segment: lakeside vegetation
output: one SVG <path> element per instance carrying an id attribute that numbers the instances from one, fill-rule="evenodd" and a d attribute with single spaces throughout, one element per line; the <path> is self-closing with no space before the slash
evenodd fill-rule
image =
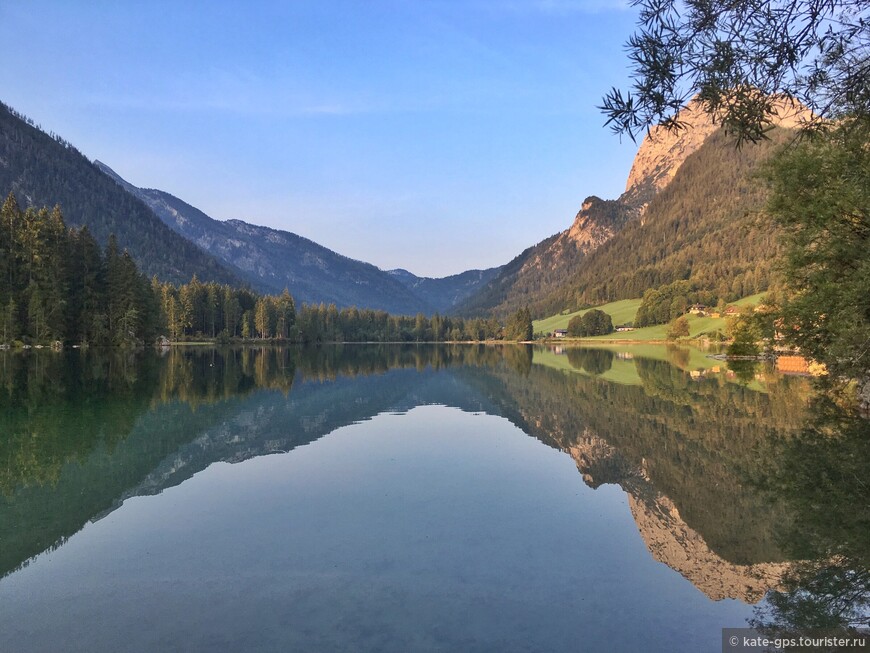
<path id="1" fill-rule="evenodd" d="M 611 302 L 596 306 L 589 307 L 571 312 L 562 312 L 548 317 L 533 321 L 533 326 L 535 333 L 551 333 L 558 329 L 566 329 L 572 317 L 583 315 L 594 308 L 601 310 L 610 315 L 614 325 L 633 323 L 636 314 L 642 300 L 638 299 L 628 299 Z"/>

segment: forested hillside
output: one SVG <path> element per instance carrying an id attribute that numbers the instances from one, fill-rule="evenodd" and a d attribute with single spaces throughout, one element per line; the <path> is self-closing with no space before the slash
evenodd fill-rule
<path id="1" fill-rule="evenodd" d="M 692 287 L 711 291 L 720 298 L 730 301 L 765 290 L 770 283 L 773 265 L 780 253 L 774 225 L 760 215 L 767 194 L 754 174 L 776 147 L 792 137 L 792 131 L 777 129 L 770 133 L 770 141 L 737 148 L 721 129 L 711 135 L 699 150 L 687 158 L 673 179 L 650 203 L 642 219 L 631 220 L 616 236 L 587 257 L 581 269 L 565 280 L 562 289 L 552 293 L 539 305 L 544 313 L 641 296 L 645 290 L 685 279 Z"/>
<path id="2" fill-rule="evenodd" d="M 525 313 L 505 330 L 494 320 L 415 316 L 396 316 L 370 309 L 338 308 L 334 304 L 302 305 L 298 312 L 294 299 L 286 289 L 279 295 L 260 295 L 249 289 L 200 281 L 195 275 L 187 284 L 177 285 L 142 276 L 132 258 L 111 235 L 104 253 L 86 228 L 67 228 L 60 208 L 22 209 L 11 192 L 0 207 L 0 348 L 55 344 L 134 346 L 166 337 L 176 340 L 216 339 L 224 344 L 233 339 L 278 340 L 288 342 L 351 342 L 474 341 L 499 338 L 522 339 L 531 338 L 531 317 Z"/>
<path id="3" fill-rule="evenodd" d="M 204 279 L 240 284 L 239 277 L 225 266 L 168 228 L 140 201 L 121 189 L 69 143 L 60 138 L 46 134 L 27 119 L 0 102 L 0 198 L 13 191 L 23 208 L 62 205 L 66 223 L 78 227 L 87 226 L 91 234 L 101 246 L 106 246 L 111 233 L 116 236 L 119 247 L 127 249 L 145 274 L 178 283 L 188 280 L 195 274 Z"/>
<path id="4" fill-rule="evenodd" d="M 524 251 L 500 271 L 498 276 L 462 304 L 461 313 L 476 314 L 491 311 L 503 316 L 525 305 L 538 317 L 603 303 L 642 296 L 646 290 L 685 279 L 692 289 L 729 301 L 767 289 L 774 261 L 778 255 L 775 230 L 770 221 L 759 218 L 767 196 L 757 175 L 760 166 L 779 145 L 790 139 L 806 110 L 794 104 L 779 103 L 773 119 L 776 127 L 768 132 L 769 140 L 737 147 L 694 100 L 678 114 L 682 128 L 671 131 L 661 126 L 652 128 L 637 152 L 623 193 L 616 201 L 587 197 L 570 228 Z"/>

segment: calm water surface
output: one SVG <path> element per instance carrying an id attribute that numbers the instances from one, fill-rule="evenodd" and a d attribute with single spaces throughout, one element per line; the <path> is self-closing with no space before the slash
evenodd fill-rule
<path id="1" fill-rule="evenodd" d="M 866 514 L 834 533 L 815 522 L 820 507 L 805 492 L 814 480 L 800 477 L 807 446 L 813 446 L 814 467 L 865 452 L 846 426 L 839 450 L 825 451 L 813 440 L 809 382 L 760 368 L 730 370 L 696 350 L 655 348 L 575 349 L 356 346 L 343 348 L 190 350 L 120 356 L 40 352 L 0 357 L 0 491 L 0 651 L 308 650 L 339 651 L 718 651 L 723 627 L 745 627 L 750 619 L 783 622 L 780 603 L 800 594 L 820 570 L 842 575 L 842 595 L 854 596 L 855 571 L 866 574 Z M 860 596 L 847 620 L 866 618 L 866 595 Z M 853 493 L 850 506 L 826 505 L 823 512 L 856 513 Z"/>

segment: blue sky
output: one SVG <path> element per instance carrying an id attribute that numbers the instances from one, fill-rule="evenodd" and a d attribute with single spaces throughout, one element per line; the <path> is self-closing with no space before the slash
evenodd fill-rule
<path id="1" fill-rule="evenodd" d="M 387 3 L 375 0 L 254 3 L 186 2 L 1 2 L 0 99 L 68 140 L 90 158 L 102 160 L 133 184 L 167 190 L 218 219 L 237 218 L 299 233 L 341 253 L 388 269 L 401 266 L 419 275 L 438 276 L 505 263 L 528 246 L 569 226 L 586 195 L 614 198 L 621 193 L 637 146 L 610 134 L 595 106 L 611 85 L 626 86 L 627 66 L 623 44 L 633 28 L 636 14 L 621 0 L 414 0 Z"/>

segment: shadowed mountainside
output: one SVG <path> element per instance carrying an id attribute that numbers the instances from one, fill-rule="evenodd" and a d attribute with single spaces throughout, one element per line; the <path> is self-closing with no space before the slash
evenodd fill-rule
<path id="1" fill-rule="evenodd" d="M 120 247 L 127 249 L 143 273 L 176 283 L 188 282 L 195 273 L 201 280 L 241 285 L 241 279 L 234 271 L 164 225 L 143 202 L 125 192 L 105 176 L 98 168 L 66 141 L 45 133 L 27 119 L 0 103 L 0 192 L 4 197 L 12 191 L 22 207 L 61 206 L 65 222 L 70 226 L 87 227 L 98 242 L 105 246 L 111 234 L 115 234 Z"/>

